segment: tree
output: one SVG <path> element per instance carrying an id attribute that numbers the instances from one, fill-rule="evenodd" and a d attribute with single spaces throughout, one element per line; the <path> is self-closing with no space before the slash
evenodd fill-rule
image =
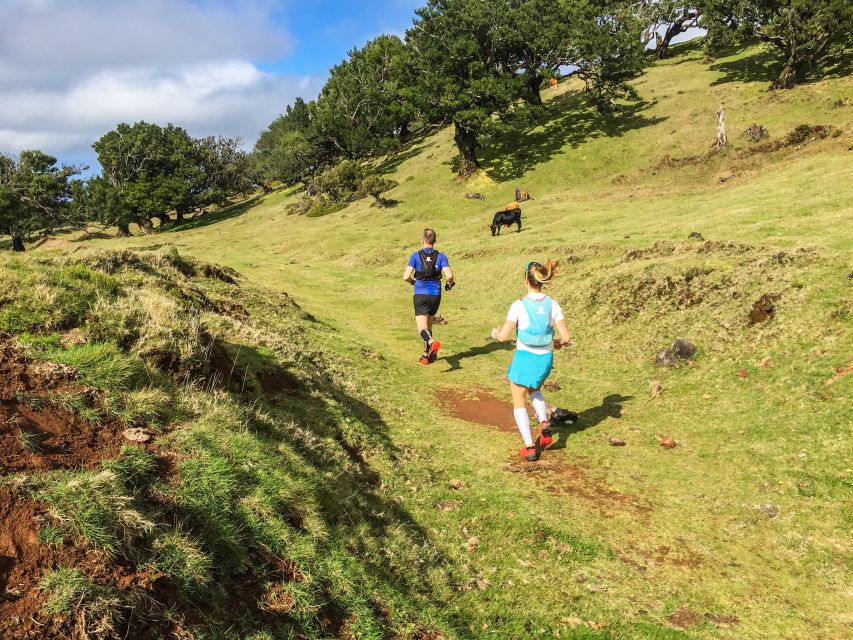
<path id="1" fill-rule="evenodd" d="M 646 27 L 643 36 L 644 45 L 648 45 L 654 38 L 656 44 L 655 53 L 659 60 L 667 57 L 669 46 L 673 38 L 691 29 L 699 26 L 700 12 L 698 6 L 685 4 L 683 0 L 639 0 L 634 6 L 639 18 Z"/>
<path id="2" fill-rule="evenodd" d="M 526 91 L 524 97 L 527 102 L 535 106 L 542 105 L 540 89 L 543 81 L 557 72 L 560 67 L 572 64 L 575 60 L 572 43 L 574 33 L 578 26 L 577 21 L 579 14 L 575 9 L 575 3 L 564 0 L 525 0 L 517 3 L 512 11 L 509 35 L 514 39 L 510 47 L 511 51 L 516 51 L 518 57 L 513 70 L 521 74 Z"/>
<path id="3" fill-rule="evenodd" d="M 454 140 L 461 156 L 457 173 L 464 178 L 478 169 L 477 149 L 482 135 L 495 131 L 500 125 L 500 117 L 508 114 L 528 94 L 523 78 L 515 72 L 519 53 L 512 50 L 516 42 L 511 26 L 511 14 L 515 3 L 511 0 L 495 0 L 487 3 L 477 0 L 429 0 L 426 6 L 417 10 L 413 27 L 407 31 L 407 43 L 412 47 L 412 60 L 415 67 L 416 84 L 411 93 L 413 100 L 431 121 L 452 122 L 454 127 Z"/>
<path id="4" fill-rule="evenodd" d="M 186 207 L 176 209 L 176 221 L 181 221 L 186 213 L 203 209 L 211 205 L 222 205 L 232 196 L 249 192 L 253 186 L 247 153 L 242 148 L 242 140 L 238 137 L 211 136 L 193 140 L 196 155 L 204 177 L 191 186 L 191 198 Z"/>
<path id="5" fill-rule="evenodd" d="M 643 46 L 641 40 L 641 24 L 628 6 L 618 1 L 605 0 L 586 3 L 578 2 L 573 4 L 580 15 L 577 19 L 577 28 L 573 30 L 573 51 L 576 57 L 572 64 L 577 67 L 576 73 L 584 82 L 598 110 L 606 114 L 613 110 L 613 102 L 617 99 L 637 99 L 636 90 L 627 82 L 641 72 L 643 65 Z"/>
<path id="6" fill-rule="evenodd" d="M 184 129 L 170 124 L 164 127 L 142 121 L 132 125 L 120 124 L 93 144 L 107 182 L 95 182 L 96 199 L 116 204 L 108 208 L 107 213 L 115 219 L 105 219 L 99 213 L 98 218 L 104 223 L 118 226 L 120 235 L 129 233 L 129 224 L 134 221 L 147 233 L 153 232 L 152 219 L 159 219 L 162 225 L 169 223 L 168 212 L 175 211 L 185 213 L 194 209 L 198 192 L 204 185 L 205 171 L 196 145 Z M 102 193 L 108 184 L 116 194 Z"/>
<path id="7" fill-rule="evenodd" d="M 69 222 L 71 186 L 70 178 L 80 172 L 80 168 L 69 166 L 58 167 L 56 158 L 36 150 L 23 151 L 18 158 L 0 155 L 0 234 L 11 236 L 13 251 L 25 251 L 24 242 L 37 232 L 47 233 Z"/>
<path id="8" fill-rule="evenodd" d="M 273 182 L 279 181 L 285 184 L 294 184 L 307 179 L 310 175 L 329 162 L 333 155 L 328 141 L 315 130 L 313 113 L 315 105 L 311 103 L 306 104 L 302 98 L 296 98 L 294 105 L 290 106 L 260 134 L 250 158 L 249 163 L 254 181 L 267 191 Z"/>
<path id="9" fill-rule="evenodd" d="M 389 149 L 407 137 L 410 123 L 415 118 L 415 108 L 407 98 L 405 88 L 410 80 L 408 52 L 403 42 L 397 36 L 383 35 L 367 43 L 364 47 L 350 51 L 347 59 L 332 68 L 330 77 L 317 100 L 314 113 L 316 129 L 333 141 L 341 153 L 351 158 L 363 156 L 375 151 Z"/>
<path id="10" fill-rule="evenodd" d="M 848 45 L 853 35 L 853 4 L 848 0 L 743 0 L 739 6 L 739 21 L 753 31 L 758 38 L 770 44 L 782 55 L 784 62 L 782 70 L 771 86 L 776 89 L 788 89 L 803 81 L 807 74 L 816 70 L 820 65 Z"/>

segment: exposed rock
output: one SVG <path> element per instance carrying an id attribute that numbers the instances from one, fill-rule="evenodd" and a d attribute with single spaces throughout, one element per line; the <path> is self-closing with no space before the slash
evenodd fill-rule
<path id="1" fill-rule="evenodd" d="M 624 440 L 618 437 L 614 436 L 613 436 L 609 438 L 609 444 L 612 446 L 625 446 L 626 444 Z"/>
<path id="2" fill-rule="evenodd" d="M 661 367 L 676 365 L 680 360 L 689 360 L 696 352 L 696 348 L 689 340 L 682 338 L 678 338 L 673 343 L 670 348 L 660 351 L 656 357 L 656 366 Z"/>
<path id="3" fill-rule="evenodd" d="M 128 428 L 123 431 L 123 435 L 126 440 L 137 443 L 148 443 L 152 437 L 141 428 Z"/>
<path id="4" fill-rule="evenodd" d="M 774 504 L 768 503 L 759 505 L 758 504 L 758 509 L 762 511 L 769 518 L 775 518 L 779 512 L 777 507 Z"/>
<path id="5" fill-rule="evenodd" d="M 672 438 L 668 436 L 658 433 L 657 435 L 660 446 L 668 449 L 672 449 L 677 447 L 677 442 Z"/>
<path id="6" fill-rule="evenodd" d="M 466 193 L 464 197 L 468 199 L 472 199 L 485 200 L 486 198 L 483 194 L 477 193 L 471 192 L 473 193 Z"/>
<path id="7" fill-rule="evenodd" d="M 700 232 L 694 231 L 690 233 L 688 237 L 689 239 L 693 239 L 704 240 L 703 236 Z"/>

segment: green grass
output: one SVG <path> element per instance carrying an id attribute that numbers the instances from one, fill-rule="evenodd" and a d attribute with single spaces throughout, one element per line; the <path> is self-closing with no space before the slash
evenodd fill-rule
<path id="1" fill-rule="evenodd" d="M 123 618 L 122 604 L 116 593 L 111 587 L 98 585 L 92 582 L 79 570 L 66 567 L 58 567 L 48 571 L 40 581 L 39 586 L 46 596 L 44 607 L 49 614 L 71 617 L 76 620 L 75 628 L 84 637 L 108 637 L 115 632 L 117 623 Z"/>
<path id="2" fill-rule="evenodd" d="M 153 368 L 195 383 L 167 391 L 175 400 L 164 443 L 179 454 L 178 481 L 146 490 L 166 497 L 171 517 L 190 524 L 183 532 L 219 576 L 239 576 L 260 559 L 285 556 L 298 565 L 302 580 L 268 579 L 279 601 L 294 601 L 294 627 L 319 635 L 324 602 L 356 615 L 360 638 L 391 628 L 414 636 L 421 625 L 440 627 L 453 637 L 686 638 L 842 637 L 849 631 L 848 600 L 851 576 L 850 440 L 852 375 L 835 377 L 853 353 L 853 300 L 850 279 L 853 209 L 850 77 L 822 80 L 782 93 L 768 92 L 761 48 L 735 52 L 707 67 L 696 48 L 684 47 L 635 82 L 644 102 L 607 121 L 594 114 L 572 79 L 547 94 L 550 116 L 539 125 L 486 143 L 483 170 L 468 182 L 454 180 L 452 132 L 442 130 L 378 165 L 399 184 L 386 195 L 402 203 L 388 210 L 370 208 L 368 198 L 319 219 L 290 215 L 293 191 L 273 193 L 203 225 L 188 224 L 164 235 L 89 243 L 100 248 L 168 248 L 152 252 L 79 254 L 78 261 L 118 279 L 118 287 L 89 288 L 89 308 L 81 318 L 95 342 L 112 342 Z M 520 270 L 533 258 L 560 258 L 565 271 L 548 291 L 562 303 L 578 347 L 558 355 L 553 379 L 562 386 L 547 399 L 582 413 L 578 427 L 559 431 L 554 473 L 510 473 L 505 468 L 518 446 L 517 436 L 453 419 L 437 406 L 446 389 L 481 387 L 509 400 L 501 378 L 512 354 L 485 340 L 521 291 Z M 442 312 L 449 324 L 436 329 L 447 357 L 429 368 L 415 368 L 419 345 L 411 317 L 410 291 L 399 277 L 425 226 L 433 226 L 461 284 L 444 298 Z M 772 141 L 782 141 L 801 124 L 834 126 L 841 135 L 761 153 L 739 135 L 754 121 L 768 127 Z M 525 231 L 491 238 L 486 224 L 510 199 L 517 184 L 537 198 L 523 207 Z M 654 354 L 682 335 L 699 347 L 692 364 L 656 370 Z M 238 288 L 181 266 L 187 255 L 227 265 L 245 275 Z M 749 326 L 752 304 L 767 293 L 781 295 L 769 322 Z M 712 154 L 716 108 L 725 104 L 731 148 Z M 5 258 L 9 278 L 43 278 L 28 258 Z M 43 308 L 17 302 L 19 331 L 32 331 Z M 201 371 L 217 357 L 228 362 L 216 391 Z M 658 431 L 675 437 L 680 447 L 665 451 L 656 441 Z M 651 379 L 664 385 L 662 396 L 646 404 Z M 696 616 L 683 630 L 674 623 L 686 608 Z M 390 624 L 376 614 L 378 601 L 394 610 Z M 248 315 L 223 313 L 225 303 L 242 305 Z M 469 190 L 486 194 L 486 203 L 462 198 Z M 627 440 L 626 448 L 606 445 L 613 434 Z M 39 319 L 46 334 L 61 322 Z M 693 230 L 708 241 L 687 240 Z"/>

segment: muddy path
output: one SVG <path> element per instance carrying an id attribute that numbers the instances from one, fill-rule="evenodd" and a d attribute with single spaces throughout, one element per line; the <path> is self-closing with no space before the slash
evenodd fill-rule
<path id="1" fill-rule="evenodd" d="M 639 496 L 612 488 L 603 472 L 594 468 L 589 458 L 571 451 L 566 445 L 570 435 L 591 425 L 591 419 L 581 414 L 577 424 L 554 424 L 555 446 L 543 452 L 539 462 L 529 463 L 521 460 L 514 447 L 504 462 L 504 470 L 534 483 L 550 495 L 577 497 L 599 512 L 600 516 L 609 518 L 621 514 L 644 518 L 652 513 L 652 505 Z M 518 437 L 513 415 L 513 404 L 507 399 L 500 399 L 487 389 L 476 388 L 463 391 L 452 389 L 439 393 L 439 406 L 445 414 L 468 423 L 474 428 L 488 428 Z M 532 430 L 536 436 L 535 416 L 531 416 Z"/>

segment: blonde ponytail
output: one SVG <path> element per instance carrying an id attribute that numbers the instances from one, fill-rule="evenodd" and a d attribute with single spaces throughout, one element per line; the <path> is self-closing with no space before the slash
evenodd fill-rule
<path id="1" fill-rule="evenodd" d="M 549 260 L 544 264 L 533 262 L 528 265 L 527 278 L 530 285 L 538 289 L 544 284 L 553 279 L 559 273 L 559 261 Z"/>

